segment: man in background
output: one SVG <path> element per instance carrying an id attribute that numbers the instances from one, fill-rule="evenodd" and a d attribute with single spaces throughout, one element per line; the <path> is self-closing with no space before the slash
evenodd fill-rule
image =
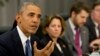
<path id="1" fill-rule="evenodd" d="M 89 42 L 91 42 L 96 39 L 99 38 L 100 38 L 100 1 L 96 1 L 96 3 L 95 1 L 92 7 L 91 13 L 88 19 L 87 20 L 86 26 L 89 30 Z"/>
<path id="2" fill-rule="evenodd" d="M 88 54 L 88 45 L 89 37 L 88 30 L 84 25 L 86 22 L 87 18 L 89 15 L 89 8 L 82 2 L 78 2 L 74 4 L 73 5 L 71 8 L 70 12 L 70 16 L 68 20 L 64 22 L 66 22 L 66 29 L 65 34 L 63 38 L 65 41 L 68 41 L 70 49 L 74 56 L 80 56 L 84 55 L 82 56 L 86 55 L 87 52 Z"/>

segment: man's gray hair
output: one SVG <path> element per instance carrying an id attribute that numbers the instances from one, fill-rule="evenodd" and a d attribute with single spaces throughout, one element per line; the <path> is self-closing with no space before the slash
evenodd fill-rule
<path id="1" fill-rule="evenodd" d="M 40 8 L 40 6 L 39 5 L 32 2 L 24 2 L 20 7 L 18 11 L 19 14 L 23 12 L 26 8 L 27 6 L 31 5 L 36 6 Z"/>

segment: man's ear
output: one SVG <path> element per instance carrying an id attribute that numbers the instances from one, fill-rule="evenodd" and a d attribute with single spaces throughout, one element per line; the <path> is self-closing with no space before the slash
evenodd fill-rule
<path id="1" fill-rule="evenodd" d="M 16 20 L 18 24 L 21 23 L 20 16 L 18 13 L 16 16 Z"/>
<path id="2" fill-rule="evenodd" d="M 75 17 L 76 14 L 73 10 L 72 13 L 72 17 Z"/>

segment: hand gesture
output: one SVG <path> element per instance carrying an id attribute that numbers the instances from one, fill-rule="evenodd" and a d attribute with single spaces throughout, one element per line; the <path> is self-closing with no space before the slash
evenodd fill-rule
<path id="1" fill-rule="evenodd" d="M 34 42 L 34 48 L 33 46 L 34 50 L 34 56 L 50 56 L 54 49 L 54 42 L 50 41 L 49 42 L 43 49 L 40 49 L 42 50 L 37 49 L 37 44 L 38 43 Z"/>
<path id="2" fill-rule="evenodd" d="M 100 48 L 100 39 L 97 39 L 93 41 L 90 43 L 90 47 L 94 50 L 91 51 L 94 51 Z"/>

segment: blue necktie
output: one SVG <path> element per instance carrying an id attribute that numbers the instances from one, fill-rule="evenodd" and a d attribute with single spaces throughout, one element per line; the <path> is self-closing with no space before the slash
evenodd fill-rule
<path id="1" fill-rule="evenodd" d="M 26 56 L 32 56 L 32 51 L 31 50 L 30 43 L 29 39 L 27 39 L 25 48 Z"/>

